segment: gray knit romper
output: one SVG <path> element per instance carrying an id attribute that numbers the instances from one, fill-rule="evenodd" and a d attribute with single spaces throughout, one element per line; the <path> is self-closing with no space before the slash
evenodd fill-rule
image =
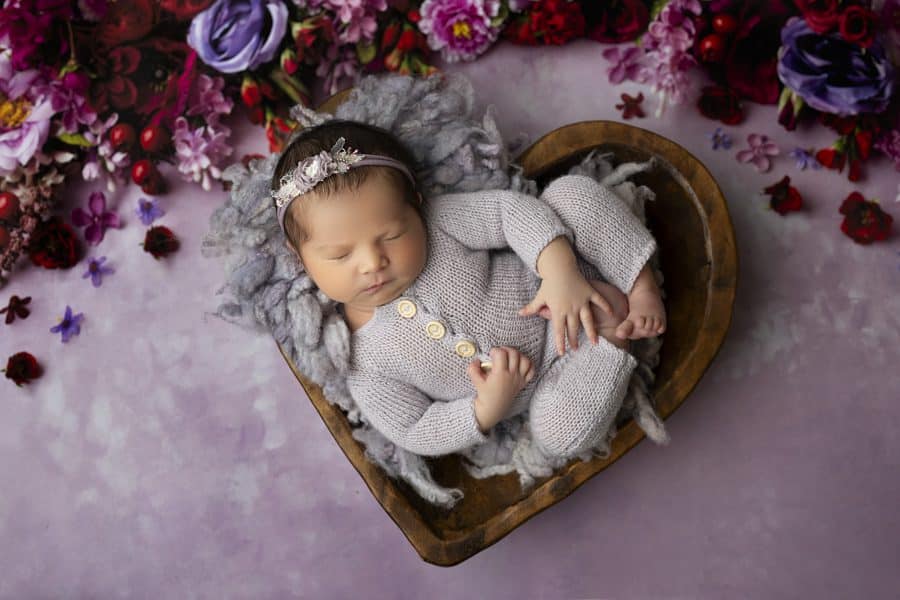
<path id="1" fill-rule="evenodd" d="M 514 346 L 534 362 L 536 377 L 516 396 L 506 418 L 528 409 L 532 438 L 547 455 L 572 456 L 592 446 L 606 433 L 622 403 L 637 359 L 601 337 L 593 346 L 580 326 L 578 348 L 560 357 L 556 352 L 551 322 L 537 315 L 520 316 L 517 311 L 534 297 L 541 282 L 536 266 L 539 254 L 556 236 L 565 235 L 574 248 L 580 269 L 587 278 L 609 282 L 627 294 L 645 263 L 656 249 L 656 241 L 645 226 L 613 190 L 585 175 L 564 175 L 548 183 L 539 198 L 507 189 L 437 195 L 426 201 L 427 259 L 421 274 L 397 299 L 376 308 L 371 319 L 352 334 L 347 386 L 365 418 L 392 442 L 418 455 L 435 456 L 456 452 L 487 440 L 478 428 L 474 410 L 475 389 L 465 372 L 471 359 L 487 361 L 494 346 Z"/>

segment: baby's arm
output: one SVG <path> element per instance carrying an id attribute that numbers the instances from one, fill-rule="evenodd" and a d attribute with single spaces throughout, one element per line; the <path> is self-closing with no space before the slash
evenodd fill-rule
<path id="1" fill-rule="evenodd" d="M 479 428 L 475 415 L 475 394 L 449 402 L 433 401 L 415 387 L 403 382 L 375 373 L 351 370 L 346 378 L 350 392 L 363 414 L 373 426 L 395 444 L 415 454 L 430 456 L 437 456 L 456 452 L 487 440 L 487 436 Z"/>
<path id="2" fill-rule="evenodd" d="M 574 240 L 573 233 L 547 203 L 529 194 L 501 189 L 492 189 L 471 192 L 442 194 L 430 199 L 428 208 L 431 221 L 440 229 L 467 247 L 474 249 L 488 249 L 510 247 L 538 277 L 537 261 L 541 251 L 557 237 L 565 236 L 571 244 Z"/>
<path id="3" fill-rule="evenodd" d="M 648 260 L 657 247 L 656 240 L 639 218 L 611 188 L 586 175 L 564 175 L 553 180 L 543 189 L 542 198 L 553 207 L 573 232 L 574 246 L 580 255 L 598 269 L 606 280 L 617 287 L 626 295 L 631 293 Z"/>

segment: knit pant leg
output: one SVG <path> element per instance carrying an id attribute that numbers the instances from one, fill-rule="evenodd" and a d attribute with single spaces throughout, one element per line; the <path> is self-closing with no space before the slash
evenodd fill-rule
<path id="1" fill-rule="evenodd" d="M 539 382 L 530 401 L 529 422 L 533 440 L 545 454 L 559 456 L 573 456 L 595 445 L 608 431 L 623 402 L 631 376 L 638 362 L 631 354 L 600 337 L 597 345 L 592 345 L 582 329 L 579 336 L 579 347 L 556 360 Z"/>
<path id="2" fill-rule="evenodd" d="M 613 189 L 586 176 L 566 175 L 551 181 L 542 192 L 540 198 L 553 208 L 564 224 L 573 231 L 575 251 L 597 268 L 604 279 L 626 294 L 630 292 L 636 278 L 657 247 L 655 238 L 628 205 Z"/>

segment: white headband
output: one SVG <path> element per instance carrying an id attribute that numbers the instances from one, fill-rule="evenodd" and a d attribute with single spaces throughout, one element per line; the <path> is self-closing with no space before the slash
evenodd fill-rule
<path id="1" fill-rule="evenodd" d="M 370 165 L 390 166 L 403 172 L 409 178 L 415 189 L 415 179 L 409 170 L 402 162 L 386 156 L 358 153 L 355 149 L 351 150 L 344 148 L 345 138 L 340 137 L 329 151 L 322 151 L 301 161 L 296 167 L 281 178 L 279 188 L 272 193 L 272 197 L 275 201 L 278 221 L 282 231 L 287 235 L 284 226 L 284 218 L 293 199 L 310 190 L 323 180 L 336 173 L 343 173 L 354 167 Z"/>

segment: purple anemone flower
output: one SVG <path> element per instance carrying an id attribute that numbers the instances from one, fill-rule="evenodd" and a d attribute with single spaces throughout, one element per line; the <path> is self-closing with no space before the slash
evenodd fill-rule
<path id="1" fill-rule="evenodd" d="M 782 44 L 778 53 L 777 73 L 780 80 L 788 87 L 793 90 L 811 107 L 822 112 L 840 115 L 853 115 L 861 113 L 877 113 L 883 111 L 890 102 L 894 83 L 894 68 L 885 55 L 885 50 L 877 40 L 867 49 L 843 39 L 839 33 L 818 34 L 812 31 L 802 17 L 792 17 L 781 31 Z"/>
<path id="2" fill-rule="evenodd" d="M 256 68 L 274 58 L 287 30 L 288 10 L 282 0 L 218 0 L 205 10 L 197 14 L 191 22 L 187 39 L 189 45 L 196 50 L 199 56 L 206 64 L 223 73 L 235 73 Z"/>

